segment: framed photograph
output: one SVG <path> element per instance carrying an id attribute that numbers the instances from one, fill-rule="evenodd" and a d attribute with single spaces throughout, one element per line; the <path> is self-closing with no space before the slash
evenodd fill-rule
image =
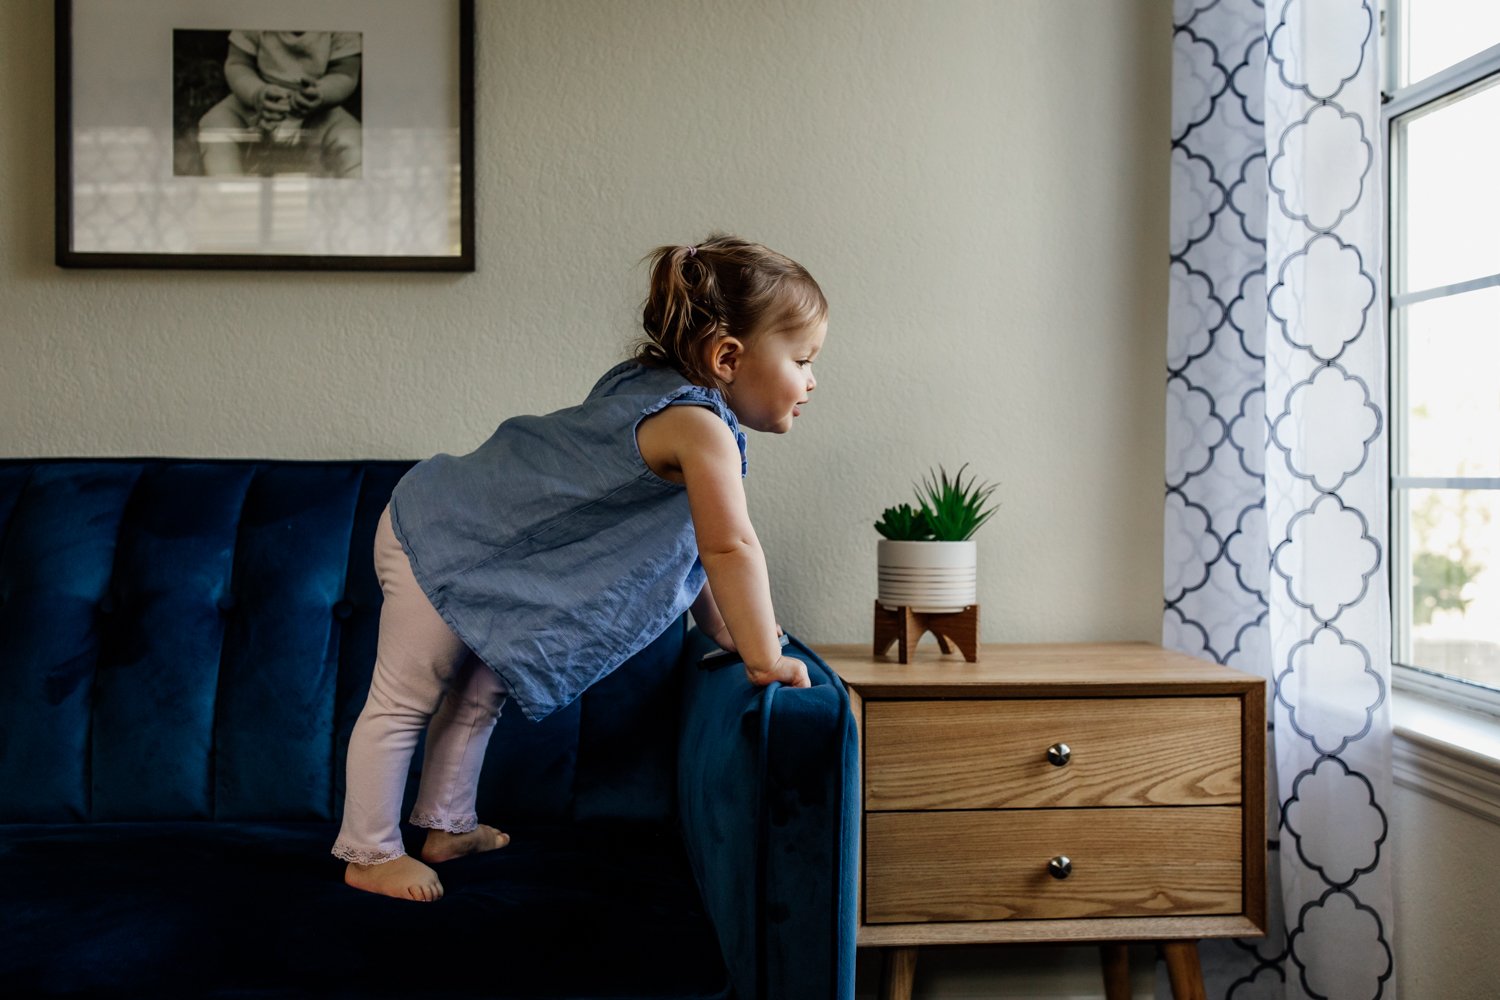
<path id="1" fill-rule="evenodd" d="M 66 267 L 231 268 L 474 271 L 473 64 L 474 0 L 56 0 L 56 72 L 57 264 Z"/>

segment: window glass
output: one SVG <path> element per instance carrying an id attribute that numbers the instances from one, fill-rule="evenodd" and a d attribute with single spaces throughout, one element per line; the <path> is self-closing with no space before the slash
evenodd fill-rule
<path id="1" fill-rule="evenodd" d="M 1410 491 L 1409 506 L 1412 665 L 1494 687 L 1500 687 L 1500 491 L 1420 489 Z"/>
<path id="2" fill-rule="evenodd" d="M 1396 473 L 1419 477 L 1500 477 L 1500 286 L 1415 303 L 1401 310 L 1407 349 L 1404 363 L 1394 377 L 1404 379 L 1406 462 Z"/>
<path id="3" fill-rule="evenodd" d="M 1399 19 L 1397 30 L 1386 32 L 1398 90 L 1389 108 L 1387 164 L 1391 202 L 1388 262 L 1391 345 L 1391 539 L 1393 650 L 1399 663 L 1500 690 L 1500 284 L 1500 109 L 1500 0 L 1388 0 Z M 1473 689 L 1450 685 L 1459 697 L 1469 701 Z M 1470 60 L 1462 75 L 1452 70 Z M 1403 91 L 1426 79 L 1428 86 Z"/>
<path id="4" fill-rule="evenodd" d="M 1404 251 L 1399 258 L 1397 294 L 1448 285 L 1500 272 L 1500 132 L 1500 84 L 1491 84 L 1431 111 L 1416 113 L 1397 122 L 1405 171 L 1399 171 L 1405 206 L 1396 228 L 1404 239 Z"/>
<path id="5" fill-rule="evenodd" d="M 1405 72 L 1401 85 L 1417 82 L 1500 42 L 1500 0 L 1400 0 L 1404 16 L 1403 40 L 1406 51 Z"/>

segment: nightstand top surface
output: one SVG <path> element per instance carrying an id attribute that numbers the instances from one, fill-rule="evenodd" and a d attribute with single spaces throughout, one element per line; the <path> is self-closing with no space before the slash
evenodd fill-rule
<path id="1" fill-rule="evenodd" d="M 900 664 L 894 646 L 886 658 L 876 659 L 869 644 L 811 646 L 845 681 L 867 696 L 921 697 L 1059 695 L 1086 696 L 1166 694 L 1240 693 L 1265 683 L 1253 675 L 1144 642 L 1022 644 L 982 644 L 978 663 L 967 663 L 959 652 L 943 655 L 929 636 L 917 649 L 911 663 Z"/>

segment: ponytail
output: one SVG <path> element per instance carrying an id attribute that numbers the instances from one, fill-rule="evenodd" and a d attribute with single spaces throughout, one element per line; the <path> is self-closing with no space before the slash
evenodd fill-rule
<path id="1" fill-rule="evenodd" d="M 674 367 L 695 383 L 718 386 L 718 381 L 704 366 L 702 348 L 725 323 L 724 309 L 714 271 L 698 247 L 661 246 L 646 257 L 651 261 L 649 294 L 643 307 L 642 322 L 647 338 L 637 347 L 636 360 L 651 367 Z"/>
<path id="2" fill-rule="evenodd" d="M 642 309 L 642 326 L 646 336 L 635 349 L 634 360 L 646 366 L 674 368 L 694 383 L 722 389 L 723 385 L 706 365 L 704 346 L 721 334 L 745 341 L 777 326 L 813 323 L 826 317 L 827 303 L 818 285 L 800 264 L 761 245 L 715 233 L 698 246 L 660 246 L 645 257 L 650 263 L 649 293 Z"/>

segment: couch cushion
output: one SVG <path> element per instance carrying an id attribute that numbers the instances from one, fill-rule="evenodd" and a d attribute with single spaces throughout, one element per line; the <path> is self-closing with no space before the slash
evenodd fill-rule
<path id="1" fill-rule="evenodd" d="M 7 992 L 161 995 L 182 991 L 209 996 L 420 995 L 437 980 L 446 994 L 467 991 L 490 997 L 727 997 L 730 989 L 718 946 L 677 840 L 658 825 L 605 822 L 507 826 L 514 840 L 502 850 L 440 865 L 446 897 L 426 905 L 371 895 L 342 885 L 343 864 L 326 854 L 337 830 L 327 823 L 159 823 L 0 826 L 0 877 L 8 903 L 0 912 L 0 969 L 5 970 Z M 407 847 L 415 853 L 421 832 L 412 830 Z"/>
<path id="2" fill-rule="evenodd" d="M 229 820 L 234 821 L 338 820 L 342 812 L 345 752 L 373 670 L 381 594 L 370 557 L 377 519 L 410 462 L 332 462 L 0 459 L 0 822 Z M 504 711 L 483 771 L 479 802 L 493 814 L 540 821 L 586 818 L 651 819 L 668 826 L 675 812 L 675 760 L 683 618 L 613 675 L 540 725 Z M 414 757 L 404 813 L 415 799 L 421 753 Z"/>
<path id="3" fill-rule="evenodd" d="M 59 460 L 0 464 L 0 732 L 0 821 L 228 819 L 329 820 L 337 793 L 334 768 L 368 683 L 372 644 L 350 633 L 374 633 L 380 601 L 369 559 L 375 519 L 407 463 L 292 463 Z"/>

